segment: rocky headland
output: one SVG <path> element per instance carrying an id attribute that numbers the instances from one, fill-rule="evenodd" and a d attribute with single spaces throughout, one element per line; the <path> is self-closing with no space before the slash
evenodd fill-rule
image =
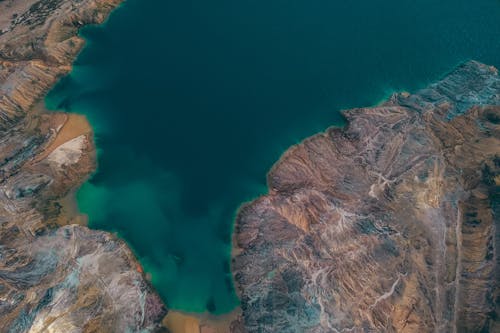
<path id="1" fill-rule="evenodd" d="M 269 194 L 242 207 L 237 218 L 235 233 L 235 254 L 232 267 L 242 304 L 243 315 L 241 322 L 249 332 L 500 332 L 499 279 L 500 201 L 500 79 L 495 68 L 471 61 L 460 66 L 440 81 L 414 94 L 398 93 L 379 106 L 345 111 L 346 124 L 345 128 L 330 128 L 289 149 L 268 173 Z"/>
<path id="2" fill-rule="evenodd" d="M 79 27 L 89 24 L 102 23 L 111 11 L 119 4 L 120 0 L 2 0 L 0 4 L 0 332 L 141 332 L 161 330 L 161 321 L 166 313 L 165 306 L 146 280 L 136 259 L 125 243 L 113 235 L 78 225 L 79 218 L 64 199 L 88 177 L 95 168 L 95 153 L 91 128 L 83 117 L 58 113 L 43 113 L 43 97 L 59 78 L 69 72 L 72 62 L 85 42 L 77 35 Z"/>

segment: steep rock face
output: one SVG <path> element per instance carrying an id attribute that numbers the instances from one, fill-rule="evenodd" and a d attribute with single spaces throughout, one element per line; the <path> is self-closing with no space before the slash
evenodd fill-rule
<path id="1" fill-rule="evenodd" d="M 498 253 L 499 235 L 498 195 L 500 186 L 500 79 L 495 68 L 471 61 L 459 67 L 439 82 L 411 95 L 407 93 L 396 94 L 381 106 L 344 111 L 347 122 L 346 128 L 331 128 L 289 149 L 268 174 L 269 194 L 243 207 L 237 217 L 235 240 L 237 249 L 232 267 L 242 303 L 243 316 L 242 321 L 249 332 L 499 332 L 498 282 L 500 277 Z"/>
<path id="2" fill-rule="evenodd" d="M 160 330 L 160 323 L 166 312 L 164 305 L 145 279 L 138 263 L 124 242 L 107 233 L 69 224 L 74 222 L 72 216 L 67 215 L 61 201 L 69 192 L 82 183 L 95 168 L 95 155 L 90 128 L 74 117 L 58 113 L 45 114 L 38 111 L 36 105 L 59 77 L 71 70 L 71 63 L 84 42 L 76 35 L 78 28 L 86 24 L 102 22 L 120 0 L 9 0 L 0 2 L 0 332 L 131 332 Z"/>

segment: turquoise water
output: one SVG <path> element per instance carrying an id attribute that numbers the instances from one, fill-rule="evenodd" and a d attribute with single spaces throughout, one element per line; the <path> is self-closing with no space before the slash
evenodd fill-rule
<path id="1" fill-rule="evenodd" d="M 373 104 L 395 90 L 414 90 L 436 79 L 462 61 L 473 58 L 500 67 L 500 2 L 496 0 L 345 1 L 331 0 L 129 0 L 102 26 L 85 28 L 82 33 L 89 43 L 76 61 L 74 70 L 55 87 L 46 99 L 48 107 L 86 114 L 94 127 L 99 154 L 98 171 L 80 190 L 77 197 L 80 210 L 88 214 L 91 227 L 118 232 L 133 248 L 152 277 L 154 284 L 170 308 L 188 311 L 222 313 L 230 311 L 239 303 L 233 289 L 229 263 L 233 219 L 239 204 L 266 192 L 265 173 L 288 146 L 331 125 L 343 123 L 338 109 Z"/>

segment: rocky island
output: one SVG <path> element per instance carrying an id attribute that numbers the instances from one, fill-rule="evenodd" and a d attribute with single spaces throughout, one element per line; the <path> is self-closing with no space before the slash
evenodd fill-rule
<path id="1" fill-rule="evenodd" d="M 242 316 L 230 325 L 231 332 L 499 332 L 499 269 L 500 111 L 500 80 L 496 69 L 473 61 L 463 64 L 440 81 L 414 94 L 398 93 L 380 106 L 344 111 L 347 124 L 344 128 L 331 128 L 289 149 L 268 174 L 269 194 L 241 207 L 236 222 L 232 268 L 242 305 Z M 84 41 L 76 35 L 81 26 L 103 22 L 120 0 L 0 0 L 0 332 L 144 332 L 167 331 L 161 323 L 168 311 L 145 277 L 141 267 L 126 243 L 107 232 L 88 229 L 74 209 L 72 195 L 95 168 L 95 151 L 91 128 L 82 116 L 44 112 L 42 98 L 61 76 L 67 74 Z M 197 322 L 187 320 L 191 331 L 214 332 L 212 328 L 200 328 Z"/>

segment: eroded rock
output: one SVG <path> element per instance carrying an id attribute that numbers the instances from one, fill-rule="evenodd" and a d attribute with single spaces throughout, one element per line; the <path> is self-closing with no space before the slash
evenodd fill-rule
<path id="1" fill-rule="evenodd" d="M 82 39 L 76 36 L 78 28 L 86 24 L 102 22 L 120 0 L 83 0 L 79 1 L 57 0 L 0 1 L 0 332 L 149 332 L 161 330 L 161 321 L 166 313 L 165 306 L 145 278 L 139 264 L 125 243 L 112 234 L 73 224 L 72 216 L 66 216 L 60 200 L 81 184 L 95 168 L 95 153 L 91 131 L 82 119 L 55 113 L 42 113 L 37 104 L 60 77 L 71 69 L 71 63 L 83 44 Z"/>
<path id="2" fill-rule="evenodd" d="M 344 128 L 331 128 L 289 149 L 268 174 L 269 194 L 243 207 L 237 218 L 235 241 L 238 249 L 232 266 L 243 309 L 242 321 L 249 332 L 493 332 L 500 331 L 497 301 L 499 274 L 498 250 L 500 150 L 500 79 L 495 68 L 472 61 L 464 64 L 440 81 L 414 94 L 395 94 L 385 103 L 376 107 L 344 111 L 347 124 Z"/>

